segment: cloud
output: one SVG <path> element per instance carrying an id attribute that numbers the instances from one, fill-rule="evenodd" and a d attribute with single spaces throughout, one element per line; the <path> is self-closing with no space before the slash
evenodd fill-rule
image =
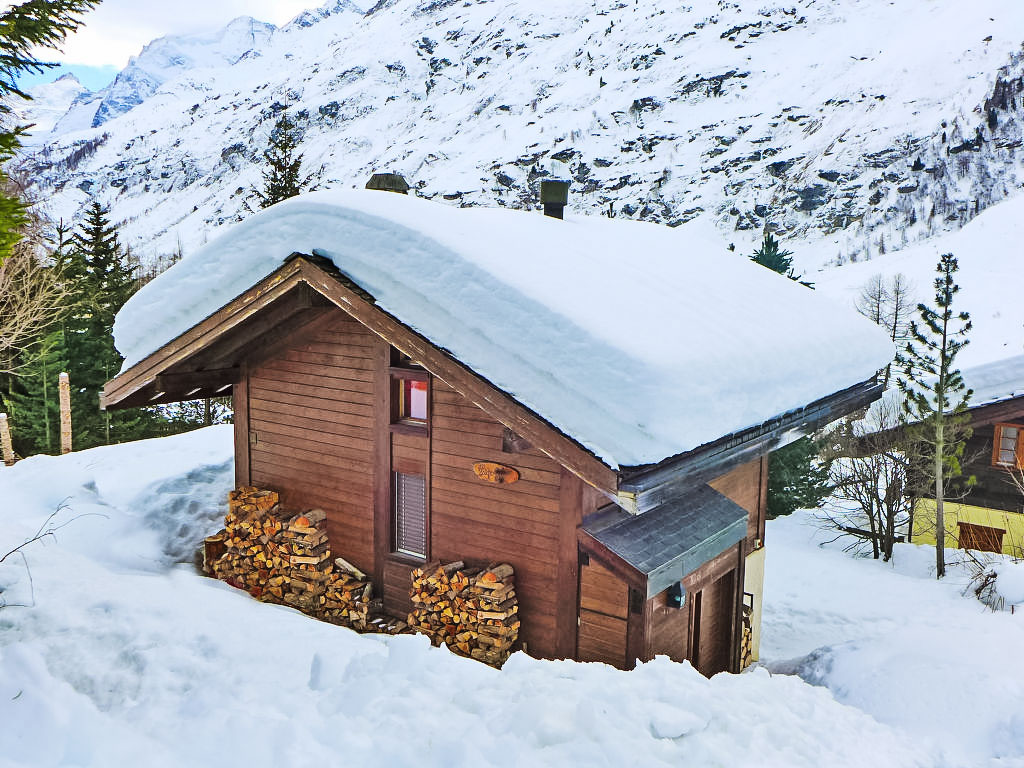
<path id="1" fill-rule="evenodd" d="M 165 35 L 188 34 L 219 29 L 236 17 L 246 15 L 278 25 L 284 24 L 304 9 L 322 4 L 316 0 L 175 0 L 169 3 L 162 0 L 105 0 L 99 7 L 84 16 L 85 26 L 67 40 L 60 55 L 45 51 L 41 57 L 71 64 L 125 67 L 130 56 L 136 55 L 151 40 Z"/>

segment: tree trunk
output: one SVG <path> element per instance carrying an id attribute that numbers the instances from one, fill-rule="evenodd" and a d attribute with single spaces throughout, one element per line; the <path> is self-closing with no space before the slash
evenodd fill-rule
<path id="1" fill-rule="evenodd" d="M 937 578 L 942 578 L 945 574 L 944 552 L 945 546 L 944 505 L 944 481 L 943 462 L 944 440 L 943 429 L 944 425 L 940 414 L 936 427 L 935 457 L 934 462 L 935 484 L 936 518 L 936 566 Z"/>

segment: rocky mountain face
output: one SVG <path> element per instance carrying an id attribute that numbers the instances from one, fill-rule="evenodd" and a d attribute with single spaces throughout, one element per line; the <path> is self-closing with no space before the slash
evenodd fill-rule
<path id="1" fill-rule="evenodd" d="M 383 0 L 365 12 L 344 0 L 305 13 L 280 30 L 245 19 L 208 38 L 166 38 L 149 45 L 98 101 L 89 126 L 70 113 L 27 164 L 56 215 L 68 219 L 94 196 L 110 204 L 135 252 L 154 257 L 203 243 L 221 225 L 245 216 L 270 128 L 284 110 L 299 124 L 307 167 L 323 166 L 323 185 L 362 186 L 373 171 L 400 171 L 420 195 L 459 204 L 536 208 L 536 182 L 549 173 L 572 179 L 571 210 L 679 225 L 697 217 L 711 220 L 727 242 L 747 249 L 767 228 L 799 241 L 802 269 L 877 256 L 961 225 L 1021 187 L 1024 132 L 1024 6 L 1011 0 L 976 3 L 891 3 L 887 0 L 693 1 L 553 0 L 542 5 L 524 0 Z"/>

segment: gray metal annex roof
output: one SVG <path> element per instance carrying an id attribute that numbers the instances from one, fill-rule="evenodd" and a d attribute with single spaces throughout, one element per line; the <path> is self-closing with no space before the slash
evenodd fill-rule
<path id="1" fill-rule="evenodd" d="M 609 507 L 585 517 L 582 528 L 591 536 L 648 577 L 647 597 L 654 596 L 692 572 L 744 538 L 747 526 L 747 511 L 709 486 L 702 484 L 688 493 L 637 516 L 629 514 L 617 507 Z"/>

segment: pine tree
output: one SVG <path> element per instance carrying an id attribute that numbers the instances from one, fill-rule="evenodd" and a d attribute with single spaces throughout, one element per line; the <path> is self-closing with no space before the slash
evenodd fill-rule
<path id="1" fill-rule="evenodd" d="M 913 435 L 925 445 L 932 461 L 931 480 L 934 484 L 936 511 L 936 565 L 937 579 L 945 575 L 944 549 L 945 545 L 944 501 L 950 479 L 961 475 L 960 463 L 969 432 L 966 422 L 966 410 L 972 391 L 966 387 L 960 372 L 955 366 L 955 357 L 968 342 L 966 337 L 972 326 L 968 312 L 956 313 L 953 308 L 954 298 L 959 289 L 953 278 L 959 266 L 952 253 L 940 256 L 935 283 L 935 309 L 919 303 L 917 310 L 920 320 L 910 322 L 910 340 L 897 358 L 897 364 L 902 368 L 903 376 L 896 380 L 903 397 L 908 420 L 916 424 Z"/>
<path id="2" fill-rule="evenodd" d="M 298 143 L 297 125 L 285 113 L 279 117 L 270 134 L 270 143 L 263 155 L 266 166 L 262 173 L 264 182 L 263 190 L 254 190 L 261 208 L 265 208 L 306 191 L 314 190 L 322 169 L 313 172 L 303 176 L 302 163 L 304 156 L 301 152 L 297 153 Z"/>
<path id="3" fill-rule="evenodd" d="M 792 266 L 793 258 L 793 252 L 780 249 L 780 244 L 770 232 L 765 232 L 763 241 L 759 249 L 751 256 L 751 260 L 808 287 L 813 287 L 812 283 L 803 281 L 801 275 L 796 275 Z"/>
<path id="4" fill-rule="evenodd" d="M 13 6 L 0 13 L 0 265 L 4 262 L 21 238 L 23 227 L 27 224 L 26 205 L 12 189 L 8 178 L 2 169 L 18 150 L 23 128 L 14 125 L 11 119 L 10 98 L 29 98 L 17 85 L 17 78 L 25 72 L 39 72 L 56 65 L 39 60 L 34 54 L 38 49 L 54 49 L 59 47 L 68 34 L 72 33 L 80 26 L 79 15 L 99 4 L 99 0 L 30 0 Z"/>
<path id="5" fill-rule="evenodd" d="M 59 373 L 67 368 L 67 363 L 63 356 L 63 335 L 59 329 L 46 335 L 25 361 L 11 391 L 4 396 L 4 406 L 10 417 L 14 446 L 18 455 L 27 456 L 39 453 L 56 454 L 59 450 L 59 404 L 58 381 Z"/>
<path id="6" fill-rule="evenodd" d="M 107 210 L 96 201 L 87 210 L 86 217 L 72 239 L 67 255 L 63 258 L 64 276 L 71 287 L 74 301 L 63 325 L 63 351 L 72 386 L 72 408 L 76 449 L 140 438 L 153 433 L 156 419 L 152 413 L 138 410 L 107 412 L 99 410 L 99 394 L 105 382 L 117 374 L 123 360 L 114 347 L 112 331 L 115 315 L 136 287 L 114 227 L 109 223 Z"/>
<path id="7" fill-rule="evenodd" d="M 774 452 L 770 459 L 766 515 L 770 519 L 789 514 L 798 509 L 809 509 L 817 507 L 832 491 L 829 465 L 817 461 L 819 451 L 810 437 L 804 437 Z"/>

